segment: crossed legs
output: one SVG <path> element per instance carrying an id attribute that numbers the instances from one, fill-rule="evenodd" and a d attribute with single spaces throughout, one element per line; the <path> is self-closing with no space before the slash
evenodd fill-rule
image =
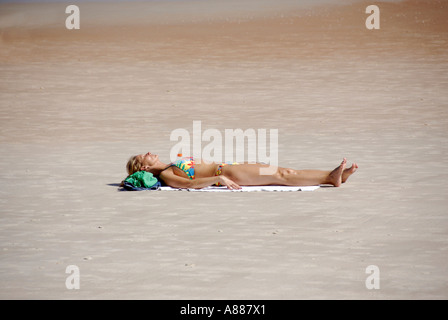
<path id="1" fill-rule="evenodd" d="M 222 168 L 222 174 L 226 176 L 238 184 L 247 186 L 254 185 L 275 185 L 298 186 L 307 186 L 328 184 L 337 187 L 346 182 L 349 177 L 357 170 L 358 166 L 355 162 L 350 168 L 346 168 L 346 159 L 344 158 L 340 165 L 331 171 L 317 170 L 297 170 L 278 167 L 273 174 L 260 174 L 260 169 L 269 167 L 268 165 L 258 164 L 243 164 L 236 166 L 227 166 Z"/>
<path id="2" fill-rule="evenodd" d="M 358 166 L 355 162 L 350 168 L 346 168 L 346 159 L 344 158 L 340 165 L 331 171 L 313 170 L 299 170 L 287 169 L 279 168 L 280 183 L 281 181 L 286 185 L 317 185 L 328 184 L 337 187 L 346 182 L 349 177 L 357 170 Z"/>

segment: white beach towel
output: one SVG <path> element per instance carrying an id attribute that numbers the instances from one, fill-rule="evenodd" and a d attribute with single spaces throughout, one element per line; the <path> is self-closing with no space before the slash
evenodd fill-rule
<path id="1" fill-rule="evenodd" d="M 225 186 L 211 186 L 200 189 L 186 189 L 174 188 L 167 186 L 162 186 L 157 190 L 166 191 L 180 191 L 203 192 L 255 192 L 259 191 L 278 192 L 306 191 L 313 191 L 319 188 L 319 186 L 243 186 L 238 190 L 233 190 L 229 189 Z"/>

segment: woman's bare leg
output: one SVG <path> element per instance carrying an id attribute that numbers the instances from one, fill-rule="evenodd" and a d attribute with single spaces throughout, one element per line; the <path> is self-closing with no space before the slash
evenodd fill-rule
<path id="1" fill-rule="evenodd" d="M 296 170 L 288 169 L 280 176 L 286 185 L 305 186 L 328 184 L 338 187 L 342 184 L 342 175 L 345 169 L 346 163 L 346 159 L 344 158 L 340 165 L 332 171 L 312 170 Z"/>
<path id="2" fill-rule="evenodd" d="M 328 184 L 338 187 L 341 185 L 346 164 L 346 159 L 344 158 L 340 165 L 332 171 L 312 170 L 298 170 L 283 168 L 277 168 L 276 173 L 271 175 L 264 175 L 260 174 L 260 168 L 265 168 L 270 166 L 268 165 L 254 164 L 243 164 L 223 167 L 222 174 L 226 176 L 240 185 L 246 186 L 257 185 L 276 185 L 299 186 L 306 186 Z M 349 175 L 347 171 L 346 177 L 347 179 Z"/>

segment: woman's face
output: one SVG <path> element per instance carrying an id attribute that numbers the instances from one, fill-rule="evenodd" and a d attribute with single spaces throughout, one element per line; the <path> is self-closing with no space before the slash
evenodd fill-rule
<path id="1" fill-rule="evenodd" d="M 153 154 L 149 152 L 148 153 L 139 155 L 138 158 L 142 166 L 152 167 L 158 160 L 158 155 Z"/>

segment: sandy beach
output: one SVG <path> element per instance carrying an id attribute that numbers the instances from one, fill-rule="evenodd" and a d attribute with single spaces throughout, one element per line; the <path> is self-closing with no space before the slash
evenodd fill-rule
<path id="1" fill-rule="evenodd" d="M 317 1 L 195 1 L 175 2 L 80 3 L 80 30 L 68 30 L 65 26 L 67 3 L 0 3 L 0 250 L 0 299 L 345 299 L 448 299 L 448 187 L 444 180 L 448 175 L 448 4 L 444 1 Z M 125 164 L 131 155 L 152 151 L 169 163 L 170 133 L 177 128 L 192 130 L 193 121 L 201 121 L 203 129 L 279 129 L 279 165 L 299 169 L 334 169 L 344 157 L 359 164 L 359 170 L 340 188 L 322 187 L 312 192 L 205 193 L 197 192 L 121 192 L 117 186 L 126 177 Z M 380 30 L 366 29 L 366 6 L 376 4 L 380 10 Z M 70 290 L 66 286 L 66 267 L 75 264 L 80 270 L 80 289 Z M 380 289 L 366 288 L 367 267 L 373 265 L 379 269 Z"/>

